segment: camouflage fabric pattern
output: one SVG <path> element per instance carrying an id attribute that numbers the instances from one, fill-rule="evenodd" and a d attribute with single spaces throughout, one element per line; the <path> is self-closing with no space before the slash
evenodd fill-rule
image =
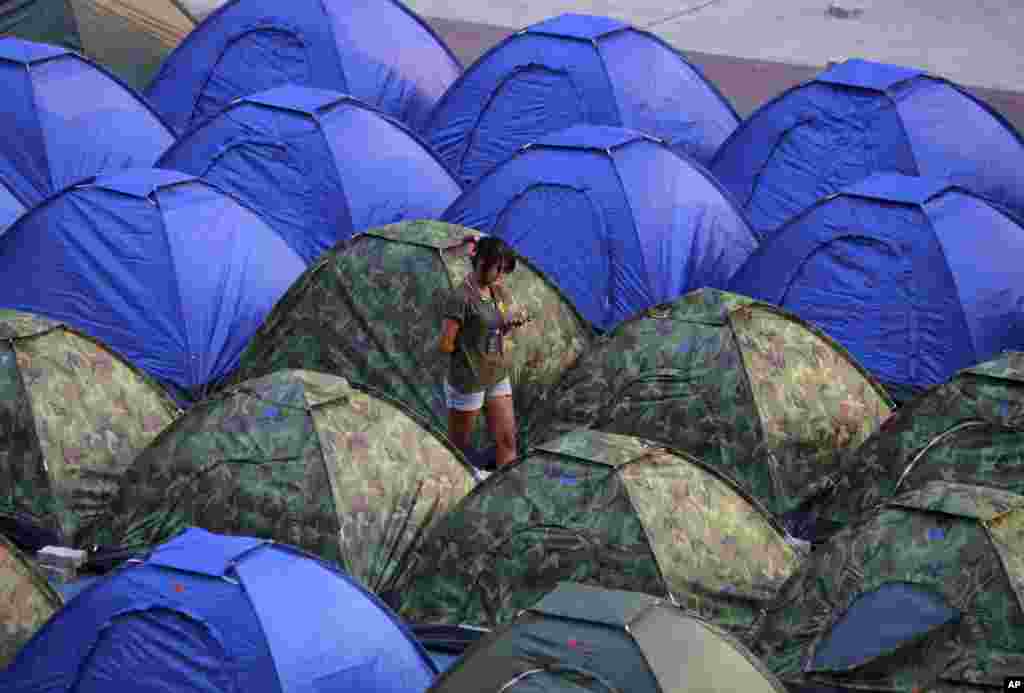
<path id="1" fill-rule="evenodd" d="M 442 300 L 472 269 L 467 245 L 456 249 L 466 236 L 479 237 L 477 231 L 433 221 L 414 221 L 378 228 L 344 241 L 306 272 L 280 301 L 251 342 L 230 385 L 284 368 L 318 370 L 370 386 L 404 403 L 435 432 L 446 435 L 448 414 L 442 385 L 450 358 L 439 352 Z M 514 401 L 518 412 L 530 411 L 582 351 L 593 334 L 559 293 L 521 260 L 518 269 L 503 281 L 516 306 L 524 308 L 536 319 L 509 336 L 505 343 L 511 354 Z M 492 443 L 481 418 L 474 442 L 477 448 Z"/>
<path id="2" fill-rule="evenodd" d="M 1007 352 L 998 359 L 961 371 L 948 382 L 929 389 L 927 393 L 898 410 L 861 447 L 849 451 L 841 460 L 834 490 L 819 510 L 823 518 L 836 526 L 849 523 L 917 483 L 939 478 L 1008 488 L 1024 494 L 1019 463 L 1024 447 L 1024 352 Z"/>
<path id="3" fill-rule="evenodd" d="M 785 585 L 748 638 L 748 644 L 786 684 L 816 684 L 847 690 L 896 691 L 977 691 L 979 686 L 1002 686 L 1003 677 L 1024 672 L 1024 611 L 1021 600 L 1024 575 L 1024 497 L 996 489 L 934 482 L 882 505 L 860 524 L 845 528 L 819 547 Z M 892 583 L 908 583 L 938 596 L 946 605 L 960 612 L 959 617 L 923 636 L 900 643 L 873 658 L 856 660 L 842 670 L 812 664 L 817 650 L 859 598 Z"/>
<path id="4" fill-rule="evenodd" d="M 835 472 L 839 452 L 860 445 L 890 413 L 891 406 L 882 387 L 837 344 L 812 326 L 770 305 L 717 290 L 701 288 L 668 305 L 649 310 L 596 341 L 558 384 L 542 408 L 532 413 L 527 424 L 531 441 L 540 441 L 579 426 L 655 440 L 690 453 L 721 470 L 778 516 L 794 509 L 825 488 Z"/>
<path id="5" fill-rule="evenodd" d="M 60 323 L 30 314 L 6 310 L 0 312 L 0 373 L 0 486 L 0 511 L 27 514 L 58 533 L 68 543 L 73 544 L 79 526 L 105 513 L 117 492 L 119 479 L 132 460 L 181 412 L 156 382 L 95 341 Z"/>
<path id="6" fill-rule="evenodd" d="M 292 544 L 337 563 L 372 590 L 384 590 L 401 577 L 402 561 L 435 517 L 466 495 L 475 482 L 463 458 L 411 418 L 397 404 L 353 387 L 344 380 L 327 374 L 291 370 L 244 382 L 195 406 L 142 453 L 126 475 L 111 517 L 95 528 L 96 543 L 144 546 L 160 543 L 189 525 L 224 534 L 255 536 Z"/>
<path id="7" fill-rule="evenodd" d="M 673 598 L 679 604 L 721 626 L 740 631 L 750 625 L 756 613 L 794 571 L 802 557 L 767 513 L 730 482 L 693 458 L 634 438 L 580 429 L 533 450 L 513 466 L 491 476 L 442 521 L 421 548 L 412 576 L 402 594 L 401 615 L 411 622 L 467 623 L 490 627 L 511 621 L 519 610 L 530 607 L 561 580 Z"/>
<path id="8" fill-rule="evenodd" d="M 0 669 L 5 668 L 13 659 L 21 648 L 49 618 L 62 607 L 62 599 L 35 567 L 6 539 L 0 535 Z"/>

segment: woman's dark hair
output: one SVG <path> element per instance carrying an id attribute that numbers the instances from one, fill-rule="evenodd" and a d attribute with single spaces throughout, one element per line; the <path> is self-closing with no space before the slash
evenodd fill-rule
<path id="1" fill-rule="evenodd" d="M 472 260 L 473 267 L 483 274 L 496 265 L 501 264 L 505 273 L 511 273 L 516 268 L 516 256 L 510 247 L 501 239 L 490 236 L 486 236 L 479 239 L 476 244 L 476 250 Z"/>

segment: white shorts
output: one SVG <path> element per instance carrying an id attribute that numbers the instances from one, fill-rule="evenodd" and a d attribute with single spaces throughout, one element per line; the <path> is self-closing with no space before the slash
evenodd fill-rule
<path id="1" fill-rule="evenodd" d="M 507 377 L 489 388 L 475 393 L 462 393 L 452 388 L 446 377 L 444 384 L 444 389 L 448 408 L 463 411 L 476 411 L 483 407 L 485 399 L 492 399 L 502 396 L 512 395 L 511 380 Z"/>

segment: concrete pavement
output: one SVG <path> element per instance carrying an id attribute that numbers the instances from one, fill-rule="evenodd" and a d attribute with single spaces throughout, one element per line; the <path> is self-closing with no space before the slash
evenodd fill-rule
<path id="1" fill-rule="evenodd" d="M 796 65 L 782 62 L 757 60 L 683 50 L 687 59 L 698 66 L 732 104 L 744 119 L 765 102 L 789 88 L 814 77 L 824 66 Z M 425 18 L 466 67 L 514 31 L 509 28 L 449 19 Z M 1012 91 L 975 87 L 966 87 L 968 91 L 987 103 L 1011 122 L 1019 132 L 1024 133 L 1024 90 Z"/>
<path id="2" fill-rule="evenodd" d="M 670 5 L 652 0 L 493 0 L 483 3 L 466 0 L 405 0 L 405 4 L 424 18 L 488 24 L 514 30 L 564 12 L 598 14 L 618 18 L 655 33 L 682 51 L 804 66 L 821 66 L 834 58 L 857 57 L 925 69 L 963 85 L 1024 92 L 1024 1 L 1016 0 L 685 0 Z M 843 20 L 828 12 L 833 2 L 862 13 Z"/>

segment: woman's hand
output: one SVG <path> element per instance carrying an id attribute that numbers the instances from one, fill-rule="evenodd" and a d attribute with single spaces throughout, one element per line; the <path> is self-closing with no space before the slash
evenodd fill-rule
<path id="1" fill-rule="evenodd" d="M 533 317 L 529 315 L 525 309 L 519 308 L 513 312 L 509 319 L 505 323 L 503 329 L 506 334 L 517 328 L 522 326 L 532 321 Z"/>

